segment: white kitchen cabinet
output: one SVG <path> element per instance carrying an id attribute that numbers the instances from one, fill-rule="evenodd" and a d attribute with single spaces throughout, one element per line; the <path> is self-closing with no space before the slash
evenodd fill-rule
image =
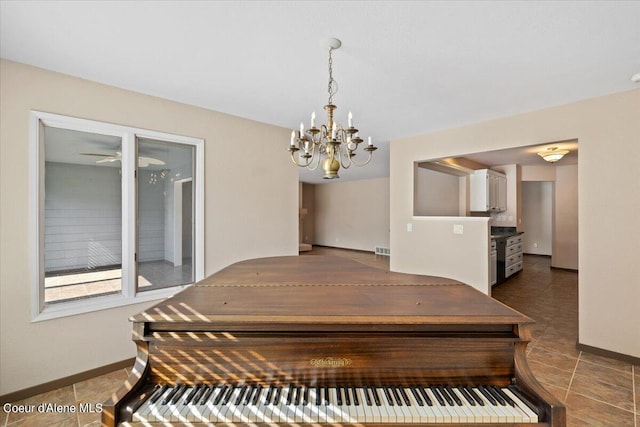
<path id="1" fill-rule="evenodd" d="M 502 212 L 507 210 L 507 180 L 504 174 L 489 169 L 475 170 L 470 176 L 470 211 L 479 212 L 485 212 L 489 211 L 496 212 Z"/>
<path id="2" fill-rule="evenodd" d="M 507 278 L 523 269 L 522 235 L 518 234 L 507 239 L 505 253 L 505 278 Z"/>

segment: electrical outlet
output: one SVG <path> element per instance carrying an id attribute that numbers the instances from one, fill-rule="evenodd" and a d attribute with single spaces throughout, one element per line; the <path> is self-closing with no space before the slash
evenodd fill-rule
<path id="1" fill-rule="evenodd" d="M 464 232 L 464 228 L 462 224 L 454 224 L 453 227 L 453 234 L 457 234 L 462 235 Z"/>
<path id="2" fill-rule="evenodd" d="M 413 226 L 412 228 L 412 223 L 407 223 L 407 232 L 412 232 Z"/>

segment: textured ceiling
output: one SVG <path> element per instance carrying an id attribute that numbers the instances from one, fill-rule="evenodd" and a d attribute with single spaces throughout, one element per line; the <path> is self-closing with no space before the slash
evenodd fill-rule
<path id="1" fill-rule="evenodd" d="M 388 144 L 392 139 L 468 124 L 636 88 L 629 76 L 640 71 L 640 2 L 538 2 L 534 1 L 432 2 L 373 2 L 116 1 L 112 2 L 4 1 L 0 3 L 0 54 L 4 58 L 140 92 L 294 129 L 303 120 L 308 123 L 312 110 L 320 116 L 327 97 L 327 55 L 324 44 L 328 37 L 340 37 L 344 46 L 334 53 L 334 76 L 340 87 L 336 97 L 338 121 L 344 124 L 350 110 L 363 137 L 372 136 L 379 149 L 371 166 L 341 172 L 342 180 L 389 175 Z M 318 172 L 300 177 L 309 182 L 320 176 Z"/>

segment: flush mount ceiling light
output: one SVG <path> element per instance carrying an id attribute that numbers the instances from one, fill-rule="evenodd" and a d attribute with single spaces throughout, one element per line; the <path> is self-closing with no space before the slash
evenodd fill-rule
<path id="1" fill-rule="evenodd" d="M 635 74 L 631 77 L 631 81 L 635 83 L 640 83 L 640 72 Z"/>
<path id="2" fill-rule="evenodd" d="M 332 179 L 339 178 L 338 173 L 340 167 L 347 169 L 352 165 L 365 166 L 371 161 L 373 151 L 378 148 L 372 145 L 371 137 L 368 138 L 368 144 L 363 150 L 368 153 L 367 159 L 359 164 L 353 159 L 359 146 L 363 141 L 358 135 L 358 129 L 353 126 L 353 119 L 350 111 L 348 115 L 348 127 L 346 128 L 334 121 L 333 112 L 338 108 L 333 103 L 333 97 L 337 91 L 337 82 L 333 79 L 332 70 L 332 51 L 340 48 L 341 41 L 332 37 L 327 43 L 329 56 L 328 61 L 328 72 L 329 76 L 328 89 L 328 104 L 323 107 L 327 113 L 327 123 L 316 127 L 315 120 L 315 111 L 311 115 L 311 127 L 305 131 L 303 122 L 300 126 L 300 132 L 292 131 L 289 149 L 294 164 L 300 167 L 306 167 L 311 170 L 316 170 L 321 163 L 324 179 Z M 320 160 L 324 156 L 324 160 Z"/>
<path id="3" fill-rule="evenodd" d="M 569 150 L 562 150 L 557 147 L 550 147 L 545 151 L 536 153 L 540 156 L 546 161 L 552 163 L 559 161 L 562 157 L 570 152 Z"/>

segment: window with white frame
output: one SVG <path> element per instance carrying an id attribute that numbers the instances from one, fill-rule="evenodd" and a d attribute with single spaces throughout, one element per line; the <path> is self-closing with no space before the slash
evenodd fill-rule
<path id="1" fill-rule="evenodd" d="M 202 278 L 204 274 L 203 213 L 203 188 L 204 140 L 34 111 L 31 115 L 31 131 L 32 265 L 32 320 L 42 320 L 165 297 Z"/>

